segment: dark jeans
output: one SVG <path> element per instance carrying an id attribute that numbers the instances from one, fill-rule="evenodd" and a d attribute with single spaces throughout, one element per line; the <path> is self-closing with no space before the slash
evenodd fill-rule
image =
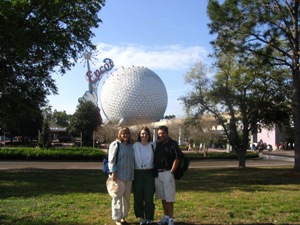
<path id="1" fill-rule="evenodd" d="M 154 210 L 155 206 L 153 200 L 154 195 L 155 191 L 155 179 L 153 175 L 151 170 L 135 170 L 135 172 L 133 184 L 134 204 L 134 208 L 135 216 L 138 217 L 142 217 L 148 220 L 153 220 L 154 216 Z"/>

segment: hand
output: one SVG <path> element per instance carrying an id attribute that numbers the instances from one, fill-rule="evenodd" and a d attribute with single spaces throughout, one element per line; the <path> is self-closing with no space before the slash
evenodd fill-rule
<path id="1" fill-rule="evenodd" d="M 113 182 L 114 180 L 116 183 L 117 179 L 117 172 L 113 172 L 112 175 Z"/>
<path id="2" fill-rule="evenodd" d="M 97 94 L 95 92 L 91 93 L 90 91 L 86 91 L 84 95 L 82 96 L 84 97 L 79 98 L 79 102 L 85 102 L 90 101 L 96 105 L 97 105 L 98 99 Z"/>

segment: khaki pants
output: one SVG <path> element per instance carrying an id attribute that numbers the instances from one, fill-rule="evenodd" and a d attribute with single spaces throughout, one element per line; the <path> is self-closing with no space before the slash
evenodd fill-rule
<path id="1" fill-rule="evenodd" d="M 123 181 L 125 185 L 125 191 L 123 195 L 124 196 L 113 198 L 112 199 L 112 219 L 118 221 L 128 216 L 128 212 L 130 207 L 130 197 L 132 186 L 132 181 Z"/>
<path id="2" fill-rule="evenodd" d="M 175 202 L 175 198 L 176 190 L 174 175 L 170 173 L 170 170 L 167 171 L 158 173 L 158 177 L 155 178 L 155 179 L 156 199 L 161 199 L 166 201 L 167 202 Z"/>

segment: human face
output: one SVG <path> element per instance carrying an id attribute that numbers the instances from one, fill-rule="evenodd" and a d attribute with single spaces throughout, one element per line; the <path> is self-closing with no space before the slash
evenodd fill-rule
<path id="1" fill-rule="evenodd" d="M 168 139 L 168 135 L 163 129 L 159 129 L 157 133 L 158 135 L 158 139 L 162 142 L 166 142 Z"/>
<path id="2" fill-rule="evenodd" d="M 148 141 L 149 135 L 147 132 L 148 131 L 142 130 L 141 129 L 140 136 L 142 141 Z"/>
<path id="3" fill-rule="evenodd" d="M 121 137 L 123 142 L 127 143 L 129 139 L 130 135 L 130 134 L 124 131 L 124 132 L 121 133 Z"/>

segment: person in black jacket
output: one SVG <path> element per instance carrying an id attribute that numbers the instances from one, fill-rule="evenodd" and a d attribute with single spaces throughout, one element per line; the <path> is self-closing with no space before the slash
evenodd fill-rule
<path id="1" fill-rule="evenodd" d="M 160 126 L 157 131 L 158 139 L 157 145 L 155 151 L 154 160 L 154 164 L 158 171 L 158 175 L 155 179 L 156 198 L 162 200 L 162 204 L 164 211 L 164 217 L 158 223 L 158 225 L 163 225 L 167 224 L 170 225 L 174 225 L 173 214 L 175 198 L 176 190 L 174 174 L 175 171 L 179 165 L 181 156 L 181 151 L 177 142 L 169 137 L 168 130 L 168 126 Z"/>

